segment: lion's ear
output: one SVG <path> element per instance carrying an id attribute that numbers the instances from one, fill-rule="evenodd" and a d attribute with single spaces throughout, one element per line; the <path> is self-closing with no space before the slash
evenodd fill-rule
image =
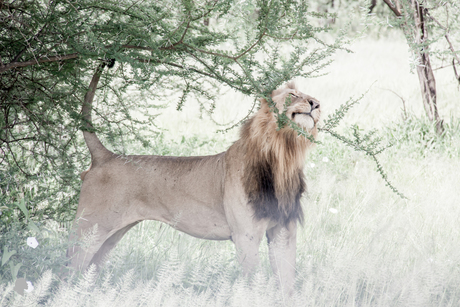
<path id="1" fill-rule="evenodd" d="M 286 97 L 296 92 L 296 90 L 288 88 L 285 88 L 285 89 L 273 91 L 272 94 L 272 98 L 273 100 L 276 104 L 278 108 L 283 108 L 285 101 Z"/>
<path id="2" fill-rule="evenodd" d="M 272 98 L 279 95 L 280 94 L 285 90 L 283 89 L 279 89 L 272 91 L 271 96 Z"/>
<path id="3" fill-rule="evenodd" d="M 279 96 L 272 97 L 272 99 L 278 109 L 281 110 L 283 109 L 283 107 L 285 99 L 281 99 L 283 100 L 281 101 L 278 99 L 282 96 L 281 95 L 277 95 Z M 271 108 L 271 107 L 267 101 L 266 99 L 262 98 L 260 99 L 259 99 L 261 103 L 260 107 L 268 107 L 270 110 Z"/>
<path id="4" fill-rule="evenodd" d="M 291 81 L 286 84 L 284 88 L 279 89 L 275 90 L 271 93 L 271 96 L 272 98 L 281 94 L 286 95 L 290 93 L 292 93 L 297 90 L 297 88 L 294 81 Z"/>
<path id="5" fill-rule="evenodd" d="M 289 82 L 286 84 L 286 88 L 290 89 L 297 90 L 297 88 L 294 81 L 290 81 L 292 82 Z"/>

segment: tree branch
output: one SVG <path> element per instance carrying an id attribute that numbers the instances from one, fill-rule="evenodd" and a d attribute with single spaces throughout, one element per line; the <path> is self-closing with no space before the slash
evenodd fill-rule
<path id="1" fill-rule="evenodd" d="M 450 40 L 448 35 L 449 29 L 445 27 L 428 12 L 428 10 L 427 9 L 426 13 L 430 19 L 432 19 L 434 22 L 438 24 L 438 26 L 442 28 L 445 32 L 445 34 L 444 35 L 449 45 L 449 48 L 452 52 L 459 65 L 460 63 L 460 59 L 457 54 Z"/>
<path id="2" fill-rule="evenodd" d="M 455 76 L 459 83 L 460 83 L 460 76 L 457 72 L 457 70 L 455 64 L 455 59 L 453 59 L 452 62 L 453 67 Z"/>
<path id="3" fill-rule="evenodd" d="M 377 3 L 377 1 L 375 0 L 371 0 L 371 3 L 369 9 L 368 14 L 371 14 L 373 10 Z"/>
<path id="4" fill-rule="evenodd" d="M 163 50 L 167 50 L 174 49 L 174 47 L 182 43 L 183 43 L 183 38 L 184 40 L 186 33 L 187 35 L 188 30 L 190 27 L 190 21 L 191 23 L 190 19 L 187 23 L 186 27 L 179 41 L 177 41 L 177 42 L 165 47 L 161 47 L 158 49 Z"/>
<path id="5" fill-rule="evenodd" d="M 180 69 L 193 71 L 193 72 L 209 77 L 214 78 L 216 77 L 210 74 L 199 70 L 195 68 L 189 67 L 185 67 L 181 65 L 175 63 L 167 62 L 161 62 L 148 59 L 137 59 L 137 61 L 141 63 L 145 63 L 149 64 L 151 63 L 167 65 L 175 67 Z"/>
<path id="6" fill-rule="evenodd" d="M 23 62 L 12 62 L 8 64 L 0 66 L 0 73 L 15 68 L 21 67 L 25 67 L 42 63 L 50 62 L 54 62 L 72 59 L 76 58 L 80 55 L 77 53 L 73 53 L 71 54 L 61 55 L 41 58 Z"/>
<path id="7" fill-rule="evenodd" d="M 397 17 L 403 16 L 402 15 L 399 4 L 399 0 L 395 0 L 396 5 L 392 3 L 391 0 L 383 0 L 387 5 L 393 12 Z"/>
<path id="8" fill-rule="evenodd" d="M 258 45 L 262 39 L 266 34 L 265 32 L 261 34 L 257 40 L 249 47 L 241 53 L 235 56 L 230 56 L 223 54 L 209 51 L 197 48 L 183 42 L 183 40 L 188 30 L 190 25 L 190 20 L 180 40 L 172 45 L 164 47 L 160 47 L 159 50 L 169 50 L 181 44 L 189 48 L 198 52 L 215 56 L 229 58 L 227 59 L 237 60 L 245 55 Z M 11 63 L 4 65 L 0 65 L 0 73 L 15 68 L 21 67 L 25 67 L 42 63 L 59 61 L 73 59 L 78 57 L 80 53 L 71 53 L 73 54 L 60 55 L 48 57 L 43 57 L 41 58 L 23 62 L 17 62 L 13 60 Z M 134 49 L 150 51 L 154 51 L 156 49 L 149 47 L 131 45 L 125 44 L 127 45 L 121 45 L 121 48 L 126 49 Z M 138 60 L 144 62 L 151 62 L 148 60 Z M 114 45 L 107 45 L 106 48 L 112 47 Z"/>
<path id="9" fill-rule="evenodd" d="M 257 46 L 264 36 L 265 36 L 265 32 L 259 36 L 259 37 L 252 45 L 245 50 L 239 54 L 235 56 L 231 56 L 224 54 L 205 50 L 197 48 L 185 43 L 181 43 L 185 46 L 189 48 L 198 52 L 224 58 L 230 59 L 235 61 L 242 57 L 249 52 L 256 46 Z"/>

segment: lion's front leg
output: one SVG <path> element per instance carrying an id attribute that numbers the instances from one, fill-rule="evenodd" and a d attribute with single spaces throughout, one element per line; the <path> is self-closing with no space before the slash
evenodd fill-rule
<path id="1" fill-rule="evenodd" d="M 237 258 L 243 269 L 245 275 L 251 274 L 255 269 L 259 263 L 259 246 L 261 241 L 263 237 L 264 230 L 250 229 L 242 229 L 241 231 L 237 231 L 232 234 L 232 240 L 236 246 Z"/>
<path id="2" fill-rule="evenodd" d="M 290 295 L 294 292 L 295 272 L 296 248 L 297 221 L 292 221 L 285 227 L 279 224 L 267 231 L 267 236 L 269 247 L 269 257 L 271 266 L 278 279 L 283 292 Z"/>

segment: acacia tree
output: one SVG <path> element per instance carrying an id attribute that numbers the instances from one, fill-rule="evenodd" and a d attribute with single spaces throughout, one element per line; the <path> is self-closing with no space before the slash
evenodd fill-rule
<path id="1" fill-rule="evenodd" d="M 0 2 L 0 156 L 0 175 L 1 201 L 6 207 L 0 217 L 3 221 L 11 221 L 14 203 L 26 198 L 25 204 L 31 218 L 42 219 L 48 217 L 60 221 L 71 219 L 80 183 L 78 174 L 88 166 L 89 158 L 80 135 L 82 101 L 94 69 L 102 60 L 115 67 L 102 75 L 99 104 L 95 111 L 100 120 L 95 122 L 95 129 L 102 132 L 115 147 L 132 135 L 146 147 L 151 146 L 143 131 L 154 125 L 153 116 L 145 112 L 147 120 L 141 121 L 131 118 L 131 109 L 145 110 L 152 107 L 144 97 L 161 99 L 179 91 L 178 110 L 191 94 L 210 102 L 203 106 L 212 109 L 214 94 L 224 85 L 254 97 L 267 96 L 272 90 L 295 77 L 312 75 L 328 63 L 325 59 L 341 45 L 341 37 L 333 44 L 325 44 L 318 37 L 318 33 L 328 31 L 327 27 L 315 26 L 315 20 L 322 17 L 309 11 L 305 1 L 280 0 L 243 2 L 208 0 L 199 1 L 185 0 L 181 1 L 91 0 L 12 0 Z M 210 19 L 220 20 L 216 26 L 206 26 Z M 279 50 L 287 45 L 290 51 L 281 56 Z"/>
<path id="2" fill-rule="evenodd" d="M 460 65 L 460 51 L 455 48 L 452 42 L 451 35 L 452 28 L 457 34 L 460 29 L 460 6 L 457 0 L 436 1 L 426 0 L 383 0 L 386 5 L 390 8 L 396 18 L 397 23 L 403 31 L 410 47 L 416 58 L 415 67 L 419 80 L 422 95 L 422 99 L 426 114 L 430 121 L 435 122 L 437 134 L 442 135 L 443 131 L 443 121 L 439 115 L 437 103 L 436 81 L 433 71 L 430 55 L 434 55 L 440 57 L 443 61 L 446 57 L 450 57 L 455 77 L 460 82 L 460 77 L 456 69 L 456 65 Z M 439 42 L 441 39 L 445 39 L 448 47 L 441 50 L 435 50 L 434 44 Z M 370 11 L 375 7 L 376 1 L 372 1 Z"/>

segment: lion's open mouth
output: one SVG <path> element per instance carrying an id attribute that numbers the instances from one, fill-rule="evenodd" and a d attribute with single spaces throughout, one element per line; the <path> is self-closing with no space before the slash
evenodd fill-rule
<path id="1" fill-rule="evenodd" d="M 296 118 L 295 117 L 295 115 L 300 114 L 308 115 L 309 116 L 314 120 L 313 116 L 312 116 L 311 112 L 293 112 L 292 115 L 292 119 Z"/>

